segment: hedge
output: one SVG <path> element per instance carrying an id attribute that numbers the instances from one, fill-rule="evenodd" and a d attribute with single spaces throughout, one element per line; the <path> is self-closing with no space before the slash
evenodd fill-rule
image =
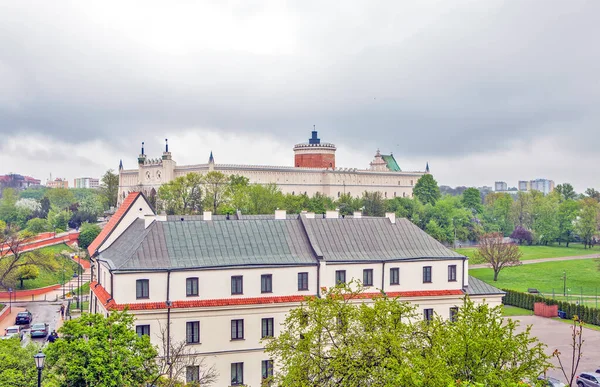
<path id="1" fill-rule="evenodd" d="M 566 312 L 566 319 L 572 319 L 576 314 L 584 323 L 600 326 L 600 309 L 593 308 L 580 304 L 579 305 L 563 301 L 559 301 L 538 295 L 520 292 L 512 290 L 503 289 L 506 293 L 502 301 L 504 305 L 510 305 L 533 311 L 535 302 L 543 302 L 549 305 L 558 305 L 558 310 Z"/>

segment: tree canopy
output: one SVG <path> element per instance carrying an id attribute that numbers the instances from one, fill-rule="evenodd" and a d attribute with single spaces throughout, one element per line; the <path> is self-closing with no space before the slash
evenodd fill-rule
<path id="1" fill-rule="evenodd" d="M 441 195 L 437 182 L 431 174 L 425 174 L 418 180 L 414 187 L 413 192 L 414 196 L 424 204 L 430 204 L 434 205 Z"/>

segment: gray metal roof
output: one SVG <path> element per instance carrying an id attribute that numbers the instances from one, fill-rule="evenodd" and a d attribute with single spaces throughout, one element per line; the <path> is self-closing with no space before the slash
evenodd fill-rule
<path id="1" fill-rule="evenodd" d="M 420 259 L 455 259 L 464 257 L 445 247 L 406 219 L 398 219 L 394 225 L 386 218 L 309 219 L 296 215 L 292 219 L 276 220 L 272 218 L 254 217 L 238 220 L 223 220 L 217 218 L 211 221 L 203 221 L 191 216 L 169 218 L 165 221 L 155 221 L 146 229 L 144 220 L 137 220 L 108 248 L 100 253 L 100 258 L 109 261 L 114 270 L 177 269 L 246 266 L 301 265 L 317 265 L 320 258 L 330 262 L 386 261 Z"/>
<path id="2" fill-rule="evenodd" d="M 505 294 L 505 292 L 474 277 L 470 276 L 468 278 L 468 286 L 466 286 L 464 290 L 467 295 L 492 295 Z"/>
<path id="3" fill-rule="evenodd" d="M 322 256 L 324 260 L 329 261 L 349 262 L 354 261 L 381 261 L 415 259 L 423 258 L 446 259 L 462 258 L 463 256 L 447 248 L 430 236 L 407 219 L 397 219 L 393 225 L 388 218 L 367 218 L 325 219 L 321 218 L 309 219 L 302 218 L 310 240 L 318 255 Z"/>

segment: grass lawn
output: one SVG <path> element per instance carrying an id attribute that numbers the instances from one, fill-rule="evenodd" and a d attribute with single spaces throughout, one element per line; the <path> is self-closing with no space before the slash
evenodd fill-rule
<path id="1" fill-rule="evenodd" d="M 573 321 L 569 319 L 562 319 L 558 317 L 556 317 L 551 319 L 562 322 L 568 324 L 572 326 L 573 325 Z M 600 331 L 600 326 L 596 326 L 591 324 L 584 324 L 583 327 L 586 328 L 594 330 Z M 584 337 L 585 339 L 585 335 L 584 333 Z"/>
<path id="2" fill-rule="evenodd" d="M 470 269 L 469 274 L 498 288 L 510 289 L 525 292 L 530 288 L 536 288 L 546 296 L 552 297 L 553 288 L 556 296 L 563 294 L 563 270 L 567 275 L 567 291 L 572 302 L 581 294 L 595 296 L 597 290 L 600 295 L 600 278 L 599 263 L 597 259 L 588 260 L 558 261 L 504 268 L 499 274 L 498 281 L 493 282 L 493 272 L 491 268 L 475 269 Z M 595 302 L 595 298 L 589 300 Z"/>
<path id="3" fill-rule="evenodd" d="M 582 244 L 571 243 L 568 248 L 563 245 L 560 246 L 557 244 L 546 246 L 520 246 L 519 248 L 523 255 L 522 255 L 521 260 L 527 260 L 545 258 L 551 258 L 586 255 L 593 254 L 600 254 L 600 248 L 596 247 L 591 249 L 584 249 Z M 481 261 L 474 257 L 477 248 L 459 248 L 455 250 L 459 253 L 469 257 L 469 263 L 473 264 L 484 263 Z"/>
<path id="4" fill-rule="evenodd" d="M 65 270 L 65 281 L 68 281 L 76 270 L 77 266 L 71 259 L 60 256 L 56 257 L 57 263 L 57 268 L 54 270 L 49 270 L 40 268 L 39 276 L 35 279 L 27 280 L 23 281 L 23 289 L 20 288 L 20 283 L 17 283 L 16 290 L 23 290 L 39 288 L 62 283 L 63 277 L 63 266 Z M 65 244 L 50 246 L 43 248 L 40 250 L 54 254 L 58 254 L 63 251 L 67 251 L 72 252 L 73 250 Z"/>
<path id="5" fill-rule="evenodd" d="M 506 317 L 517 316 L 522 316 L 533 315 L 533 311 L 517 307 L 511 306 L 503 305 L 503 311 L 502 315 Z"/>

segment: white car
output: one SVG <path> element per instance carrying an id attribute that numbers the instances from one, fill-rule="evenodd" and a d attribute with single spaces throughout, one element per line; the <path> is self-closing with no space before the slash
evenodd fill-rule
<path id="1" fill-rule="evenodd" d="M 18 336 L 21 341 L 23 337 L 23 333 L 21 327 L 17 325 L 13 326 L 10 326 L 5 329 L 5 336 L 1 337 L 4 339 L 8 339 L 11 338 L 15 336 Z"/>

